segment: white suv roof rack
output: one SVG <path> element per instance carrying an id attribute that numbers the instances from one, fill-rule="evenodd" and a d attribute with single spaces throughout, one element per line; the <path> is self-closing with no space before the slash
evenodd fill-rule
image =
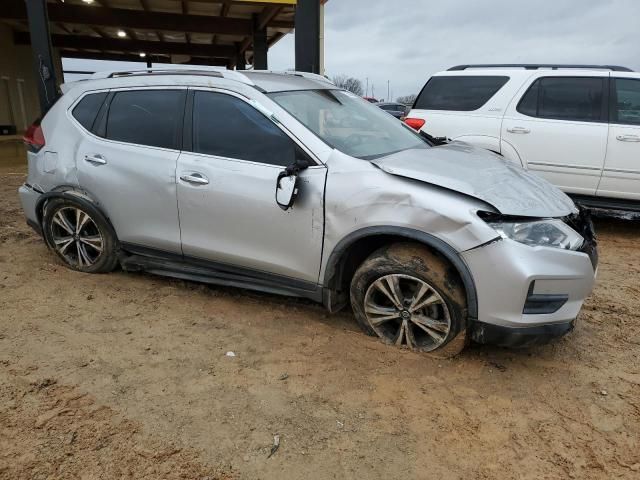
<path id="1" fill-rule="evenodd" d="M 290 70 L 279 70 L 281 71 L 273 70 L 250 70 L 246 73 L 267 73 L 287 75 L 297 76 L 327 83 L 334 85 L 334 84 L 328 77 L 321 75 L 313 73 L 300 71 Z"/>
<path id="2" fill-rule="evenodd" d="M 633 72 L 633 70 L 626 67 L 613 65 L 585 65 L 563 64 L 468 64 L 466 65 L 460 65 L 449 68 L 448 71 L 460 71 L 475 68 L 523 68 L 528 70 L 547 69 L 580 69 L 603 70 L 607 70 L 623 72 Z"/>
<path id="3" fill-rule="evenodd" d="M 112 78 L 128 77 L 133 76 L 146 76 L 169 75 L 209 76 L 219 78 L 224 78 L 241 82 L 250 85 L 255 85 L 248 77 L 239 72 L 235 71 L 222 69 L 218 70 L 200 69 L 182 69 L 160 68 L 147 68 L 139 70 L 125 70 L 103 71 L 94 73 L 89 79 L 94 80 Z"/>

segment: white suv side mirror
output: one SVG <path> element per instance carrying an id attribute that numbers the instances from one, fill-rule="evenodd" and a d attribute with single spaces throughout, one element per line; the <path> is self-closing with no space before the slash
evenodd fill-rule
<path id="1" fill-rule="evenodd" d="M 286 211 L 292 206 L 298 193 L 297 181 L 298 179 L 297 172 L 290 172 L 288 168 L 279 174 L 277 182 L 276 195 L 276 201 L 280 208 Z"/>

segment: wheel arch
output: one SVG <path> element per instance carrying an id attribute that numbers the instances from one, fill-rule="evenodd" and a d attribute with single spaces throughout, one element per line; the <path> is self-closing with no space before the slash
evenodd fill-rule
<path id="1" fill-rule="evenodd" d="M 385 245 L 400 241 L 413 241 L 424 245 L 447 260 L 455 269 L 462 280 L 466 296 L 469 319 L 477 319 L 478 309 L 477 294 L 474 279 L 467 265 L 455 249 L 443 240 L 430 234 L 417 230 L 405 227 L 389 226 L 375 226 L 357 230 L 349 234 L 336 244 L 328 259 L 323 279 L 323 285 L 326 293 L 323 301 L 330 311 L 339 309 L 344 292 L 357 268 L 372 252 Z"/>
<path id="2" fill-rule="evenodd" d="M 59 198 L 74 201 L 80 205 L 97 211 L 104 219 L 106 224 L 114 238 L 117 240 L 118 236 L 109 218 L 94 199 L 86 192 L 73 186 L 61 186 L 41 195 L 36 204 L 35 209 L 39 227 L 44 231 L 43 219 L 45 206 L 50 201 Z M 46 240 L 46 235 L 42 235 Z"/>

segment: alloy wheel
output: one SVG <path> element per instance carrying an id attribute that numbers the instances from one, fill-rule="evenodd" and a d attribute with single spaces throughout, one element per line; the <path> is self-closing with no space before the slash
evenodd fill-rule
<path id="1" fill-rule="evenodd" d="M 76 207 L 65 207 L 56 211 L 52 218 L 51 228 L 52 240 L 56 250 L 70 265 L 80 268 L 86 268 L 96 263 L 103 251 L 104 242 L 101 233 L 93 219 L 84 211 Z"/>
<path id="2" fill-rule="evenodd" d="M 401 274 L 391 274 L 380 277 L 369 286 L 365 295 L 364 310 L 368 323 L 378 336 L 388 343 L 423 351 L 431 351 L 441 346 L 447 339 L 451 326 L 451 319 L 449 309 L 441 295 L 427 282 L 412 276 Z"/>

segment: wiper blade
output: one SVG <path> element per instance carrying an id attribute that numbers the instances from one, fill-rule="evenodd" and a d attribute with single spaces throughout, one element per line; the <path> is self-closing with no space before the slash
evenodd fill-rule
<path id="1" fill-rule="evenodd" d="M 451 140 L 446 137 L 435 137 L 422 130 L 421 129 L 419 133 L 425 140 L 426 138 L 427 142 L 433 146 L 439 146 L 444 145 L 450 143 Z"/>

